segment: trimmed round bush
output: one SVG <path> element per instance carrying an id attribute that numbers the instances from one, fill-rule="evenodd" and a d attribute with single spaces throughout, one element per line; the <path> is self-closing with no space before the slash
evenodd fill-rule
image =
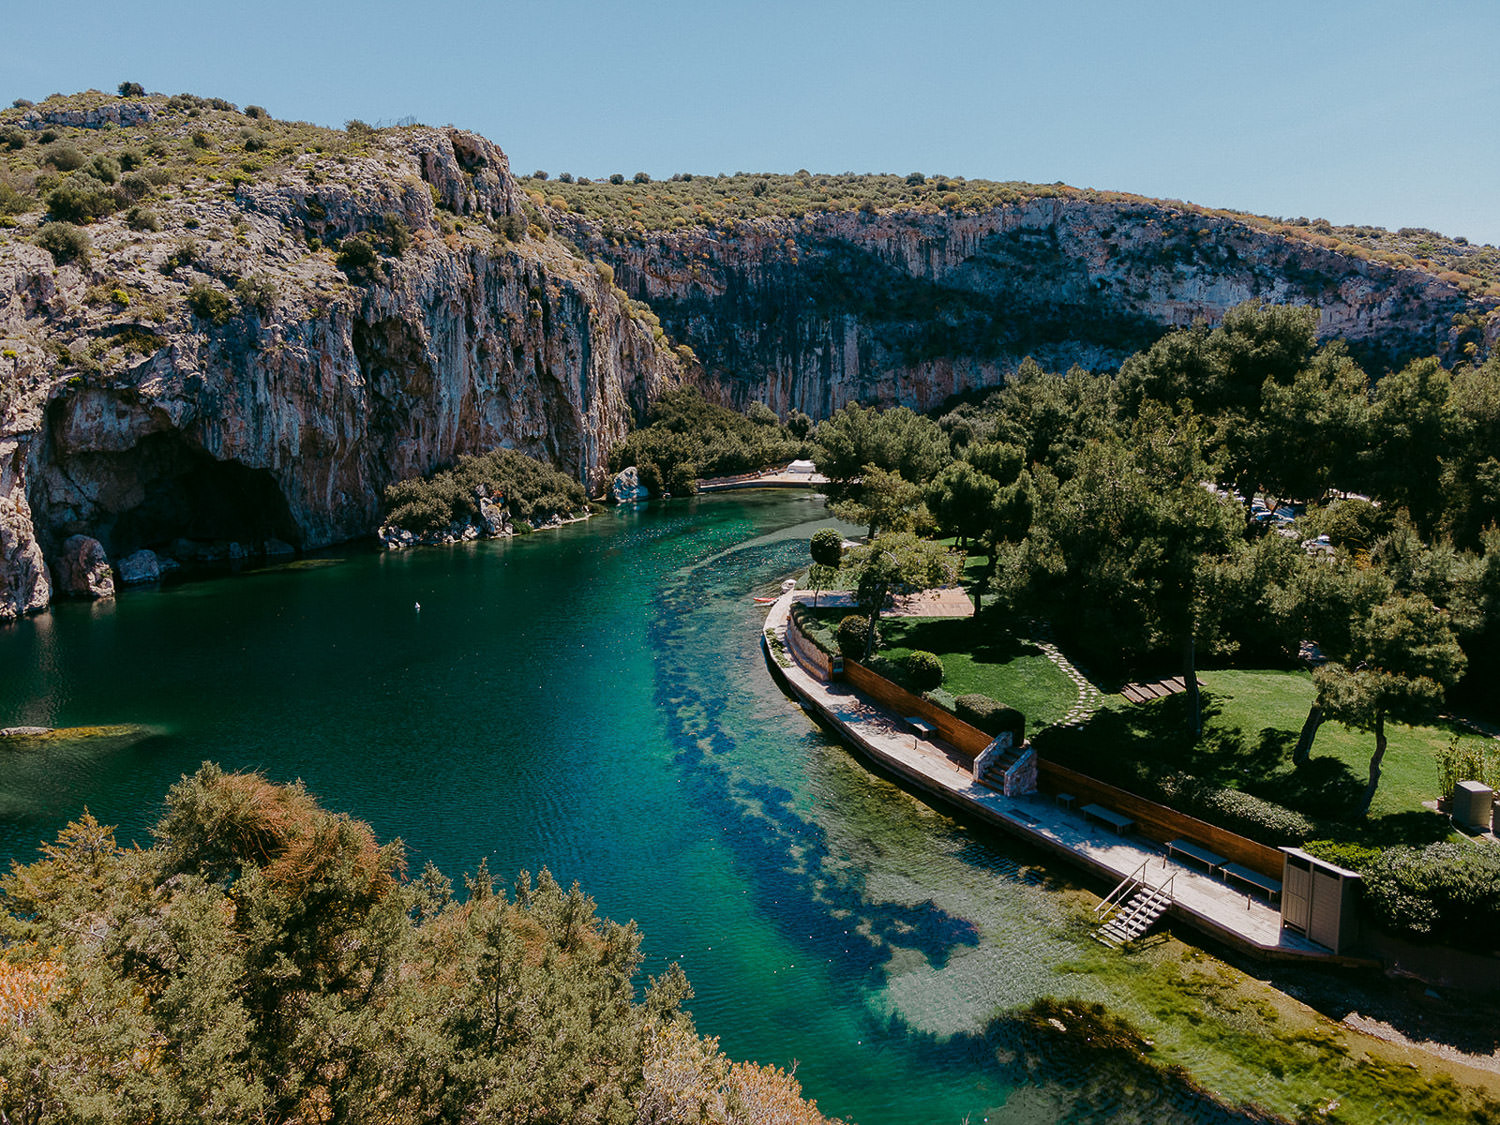
<path id="1" fill-rule="evenodd" d="M 926 692 L 941 686 L 944 676 L 944 669 L 940 658 L 928 651 L 916 650 L 907 657 L 904 663 L 905 675 L 911 685 L 919 692 Z"/>
<path id="2" fill-rule="evenodd" d="M 810 540 L 810 553 L 814 562 L 823 566 L 838 566 L 841 561 L 843 548 L 843 537 L 836 529 L 824 528 L 815 533 Z"/>
<path id="3" fill-rule="evenodd" d="M 869 622 L 863 615 L 848 615 L 840 623 L 836 632 L 836 640 L 841 654 L 848 658 L 864 660 L 869 636 Z"/>

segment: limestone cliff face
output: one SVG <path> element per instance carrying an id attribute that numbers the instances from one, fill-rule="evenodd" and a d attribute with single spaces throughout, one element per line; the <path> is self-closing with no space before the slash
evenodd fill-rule
<path id="1" fill-rule="evenodd" d="M 1416 355 L 1453 354 L 1453 316 L 1484 307 L 1429 272 L 1395 269 L 1266 232 L 1248 223 L 1161 204 L 1045 197 L 979 212 L 843 212 L 735 223 L 731 231 L 689 228 L 618 243 L 606 240 L 591 219 L 558 215 L 581 245 L 613 264 L 619 282 L 632 296 L 648 301 L 671 336 L 691 346 L 724 399 L 739 405 L 758 398 L 782 413 L 794 407 L 823 418 L 849 399 L 931 408 L 956 392 L 997 385 L 1028 354 L 1048 368 L 1111 368 L 1167 330 L 1201 317 L 1214 321 L 1246 299 L 1313 305 L 1322 313 L 1321 334 L 1342 336 L 1375 369 Z"/>
<path id="2" fill-rule="evenodd" d="M 55 266 L 50 255 L 18 237 L 0 242 L 0 335 L 7 355 L 0 373 L 0 620 L 38 608 L 50 596 L 42 552 L 55 562 L 67 537 L 83 533 L 101 540 L 111 558 L 180 541 L 241 543 L 250 553 L 273 537 L 308 549 L 372 532 L 386 484 L 448 463 L 460 454 L 506 445 L 552 461 L 594 486 L 601 482 L 608 450 L 653 396 L 682 378 L 679 362 L 588 263 L 534 226 L 529 236 L 503 153 L 483 139 L 451 130 L 407 129 L 378 135 L 367 155 L 327 167 L 313 160 L 291 174 L 239 184 L 232 194 L 201 190 L 160 205 L 162 232 L 130 232 L 118 218 L 91 225 L 93 261 Z M 396 217 L 413 236 L 399 255 L 388 244 L 370 269 L 347 276 L 326 246 L 364 231 L 379 246 Z M 252 279 L 256 287 L 231 296 L 236 279 Z"/>

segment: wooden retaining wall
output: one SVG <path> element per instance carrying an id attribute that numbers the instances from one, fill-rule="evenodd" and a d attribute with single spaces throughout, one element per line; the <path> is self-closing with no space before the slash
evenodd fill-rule
<path id="1" fill-rule="evenodd" d="M 794 659 L 807 670 L 825 682 L 829 679 L 831 662 L 829 656 L 814 644 L 800 629 L 793 618 L 789 615 L 785 637 L 787 647 Z"/>
<path id="2" fill-rule="evenodd" d="M 854 687 L 900 715 L 920 717 L 933 725 L 938 736 L 972 761 L 993 741 L 992 737 L 936 705 L 910 692 L 859 663 L 846 658 L 844 663 L 845 679 Z"/>
<path id="3" fill-rule="evenodd" d="M 1039 780 L 1043 789 L 1052 793 L 1067 792 L 1077 798 L 1076 806 L 1096 803 L 1134 819 L 1139 833 L 1160 843 L 1185 837 L 1236 863 L 1278 880 L 1282 877 L 1283 857 L 1280 851 L 1047 760 L 1039 758 Z"/>
<path id="4" fill-rule="evenodd" d="M 1134 819 L 1140 834 L 1160 843 L 1185 837 L 1234 862 L 1280 881 L 1283 871 L 1283 855 L 1278 850 L 1039 757 L 1037 778 L 1045 791 L 1072 793 L 1080 806 L 1094 802 Z M 846 682 L 900 716 L 919 716 L 933 725 L 939 736 L 973 761 L 991 742 L 991 737 L 940 707 L 912 693 L 857 662 L 846 658 L 844 664 Z M 800 629 L 789 614 L 786 634 L 788 647 L 803 666 L 826 679 L 830 660 Z"/>
<path id="5" fill-rule="evenodd" d="M 932 724 L 938 736 L 972 761 L 993 741 L 990 736 L 947 711 L 879 675 L 857 661 L 844 658 L 844 679 L 854 687 L 901 716 L 919 717 Z M 803 666 L 825 680 L 829 677 L 830 659 L 800 629 L 793 614 L 788 614 L 786 635 L 788 647 Z"/>

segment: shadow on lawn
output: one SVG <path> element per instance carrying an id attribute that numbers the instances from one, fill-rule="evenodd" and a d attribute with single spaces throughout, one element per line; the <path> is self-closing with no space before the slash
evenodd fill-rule
<path id="1" fill-rule="evenodd" d="M 1039 655 L 1040 651 L 1035 645 L 1008 631 L 996 629 L 990 622 L 967 618 L 913 621 L 897 618 L 884 618 L 880 625 L 883 646 L 941 652 L 967 652 L 975 663 L 1002 664 L 1022 656 Z"/>
<path id="2" fill-rule="evenodd" d="M 1101 710 L 1081 729 L 1052 728 L 1039 732 L 1032 741 L 1038 754 L 1101 780 L 1149 794 L 1157 778 L 1179 772 L 1220 787 L 1237 789 L 1311 817 L 1329 836 L 1377 847 L 1404 844 L 1419 846 L 1445 838 L 1449 828 L 1445 819 L 1417 810 L 1364 819 L 1358 814 L 1367 778 L 1336 758 L 1315 756 L 1300 769 L 1292 764 L 1292 752 L 1299 732 L 1268 727 L 1252 734 L 1236 726 L 1214 726 L 1222 708 L 1211 692 L 1201 696 L 1205 734 L 1196 742 L 1189 736 L 1187 695 L 1180 694 L 1122 709 Z"/>

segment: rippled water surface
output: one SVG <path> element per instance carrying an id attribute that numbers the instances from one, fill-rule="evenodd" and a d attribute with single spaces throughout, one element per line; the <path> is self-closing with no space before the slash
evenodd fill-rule
<path id="1" fill-rule="evenodd" d="M 1063 970 L 1086 940 L 1061 872 L 1004 838 L 957 822 L 868 771 L 776 690 L 758 652 L 761 612 L 749 600 L 807 562 L 807 536 L 830 522 L 816 499 L 783 493 L 707 498 L 600 516 L 584 524 L 514 540 L 393 554 L 365 553 L 121 597 L 102 606 L 71 603 L 0 633 L 0 725 L 138 724 L 138 730 L 0 755 L 0 859 L 24 857 L 84 807 L 144 844 L 167 786 L 206 759 L 304 782 L 328 806 L 369 820 L 381 836 L 405 839 L 414 871 L 429 859 L 454 878 L 486 856 L 494 873 L 549 867 L 562 882 L 578 879 L 607 916 L 640 921 L 648 973 L 680 960 L 694 985 L 697 1024 L 732 1056 L 791 1066 L 824 1111 L 861 1122 L 1216 1120 L 1223 1114 L 1189 1093 L 1123 1078 L 995 1016 L 1047 995 L 1088 994 L 1089 981 Z"/>

